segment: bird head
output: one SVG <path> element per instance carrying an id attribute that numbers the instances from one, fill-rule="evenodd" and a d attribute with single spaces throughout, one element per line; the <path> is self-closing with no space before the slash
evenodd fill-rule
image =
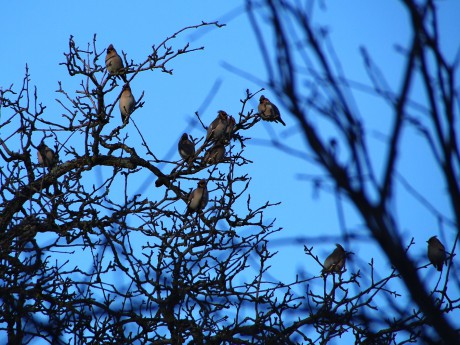
<path id="1" fill-rule="evenodd" d="M 181 137 L 181 140 L 188 140 L 188 134 L 187 133 L 183 133 Z"/>
<path id="2" fill-rule="evenodd" d="M 263 95 L 261 95 L 259 99 L 259 103 L 263 103 L 266 99 L 267 98 Z"/>
<path id="3" fill-rule="evenodd" d="M 435 242 L 437 240 L 437 236 L 433 236 L 426 242 L 430 244 L 431 243 Z"/>
<path id="4" fill-rule="evenodd" d="M 223 120 L 227 120 L 228 116 L 226 112 L 222 110 L 219 110 L 218 112 L 218 116 Z"/>
<path id="5" fill-rule="evenodd" d="M 107 49 L 107 53 L 109 53 L 113 51 L 115 51 L 115 49 L 113 45 L 111 44 L 110 44 Z"/>
<path id="6" fill-rule="evenodd" d="M 204 186 L 205 188 L 207 183 L 205 179 L 203 179 L 198 182 L 198 187 L 204 188 Z"/>

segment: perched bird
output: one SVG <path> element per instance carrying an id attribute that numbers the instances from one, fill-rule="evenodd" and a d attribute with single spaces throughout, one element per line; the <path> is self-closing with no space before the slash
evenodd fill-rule
<path id="1" fill-rule="evenodd" d="M 278 110 L 277 106 L 270 102 L 270 100 L 263 95 L 262 94 L 259 100 L 258 111 L 261 118 L 266 121 L 270 121 L 279 122 L 286 126 L 285 122 L 282 120 L 279 109 Z"/>
<path id="2" fill-rule="evenodd" d="M 236 122 L 232 115 L 228 119 L 228 121 L 225 133 L 225 138 L 229 143 L 231 139 L 235 128 Z"/>
<path id="3" fill-rule="evenodd" d="M 326 259 L 323 266 L 322 273 L 322 274 L 333 273 L 340 273 L 343 268 L 345 264 L 346 257 L 346 253 L 344 249 L 340 244 L 336 244 L 336 248 Z"/>
<path id="4" fill-rule="evenodd" d="M 225 155 L 225 147 L 221 142 L 217 143 L 206 152 L 203 159 L 203 164 L 208 165 L 216 164 L 222 161 Z"/>
<path id="5" fill-rule="evenodd" d="M 106 67 L 110 75 L 117 75 L 121 77 L 126 84 L 127 80 L 126 77 L 124 73 L 125 73 L 123 62 L 121 58 L 112 44 L 110 44 L 107 49 L 107 54 L 105 59 Z"/>
<path id="6" fill-rule="evenodd" d="M 179 142 L 178 145 L 178 150 L 180 155 L 182 159 L 187 160 L 188 160 L 189 165 L 191 163 L 191 159 L 192 159 L 195 153 L 195 143 L 190 140 L 188 135 L 185 132 L 181 137 Z"/>
<path id="7" fill-rule="evenodd" d="M 46 167 L 50 170 L 58 164 L 59 158 L 58 154 L 56 153 L 50 148 L 42 141 L 37 147 L 37 154 L 38 162 L 41 166 Z M 54 180 L 53 183 L 54 190 L 54 194 L 57 195 L 60 193 L 59 186 L 57 180 Z M 46 192 L 49 193 L 49 185 L 46 189 Z"/>
<path id="8" fill-rule="evenodd" d="M 130 114 L 134 111 L 135 100 L 130 87 L 129 83 L 126 83 L 123 87 L 119 102 L 119 106 L 123 123 L 128 123 Z"/>
<path id="9" fill-rule="evenodd" d="M 218 110 L 218 115 L 214 121 L 210 124 L 207 130 L 206 141 L 214 140 L 215 141 L 219 140 L 224 134 L 225 134 L 228 123 L 228 116 L 226 112 L 222 110 Z"/>
<path id="10" fill-rule="evenodd" d="M 50 168 L 50 169 L 56 165 L 58 161 L 58 157 L 56 153 L 51 149 L 42 141 L 37 147 L 37 154 L 38 162 L 41 166 Z"/>
<path id="11" fill-rule="evenodd" d="M 207 184 L 206 180 L 203 179 L 198 182 L 198 185 L 196 189 L 192 191 L 188 197 L 187 206 L 186 216 L 191 213 L 198 212 L 202 211 L 208 202 L 209 194 L 208 196 Z"/>
<path id="12" fill-rule="evenodd" d="M 427 241 L 428 245 L 427 255 L 431 263 L 436 267 L 438 271 L 442 271 L 442 268 L 443 264 L 446 260 L 446 254 L 444 245 L 438 240 L 436 236 L 433 236 Z"/>

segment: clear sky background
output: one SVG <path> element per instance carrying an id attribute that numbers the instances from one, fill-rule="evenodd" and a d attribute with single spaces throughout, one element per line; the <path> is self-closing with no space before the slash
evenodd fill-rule
<path id="1" fill-rule="evenodd" d="M 188 42 L 194 47 L 205 46 L 205 50 L 181 56 L 169 64 L 174 70 L 172 77 L 157 70 L 139 75 L 131 84 L 135 98 L 145 91 L 145 106 L 134 113 L 133 117 L 157 156 L 175 160 L 180 158 L 175 149 L 180 136 L 194 117 L 194 112 L 200 110 L 204 122 L 210 124 L 220 108 L 235 116 L 242 109 L 239 100 L 243 98 L 246 90 L 256 91 L 265 85 L 256 83 L 232 72 L 224 66 L 231 65 L 250 73 L 263 80 L 266 76 L 262 58 L 247 16 L 244 12 L 244 1 L 208 1 L 130 1 L 59 1 L 11 1 L 3 3 L 1 11 L 0 85 L 4 88 L 12 83 L 18 90 L 24 77 L 25 65 L 29 66 L 32 84 L 37 85 L 40 102 L 47 106 L 46 115 L 51 119 L 60 117 L 64 110 L 54 99 L 61 97 L 56 92 L 60 80 L 71 92 L 80 80 L 71 80 L 65 67 L 58 64 L 64 61 L 63 52 L 67 52 L 69 36 L 73 35 L 77 45 L 83 48 L 97 35 L 97 45 L 100 52 L 112 43 L 119 52 L 125 51 L 130 59 L 140 63 L 151 51 L 151 47 L 185 26 L 217 20 L 227 25 L 223 28 L 190 31 L 170 42 L 176 49 Z M 281 107 L 283 118 L 287 125 L 260 122 L 246 134 L 255 140 L 247 143 L 246 156 L 255 163 L 246 169 L 253 178 L 250 192 L 255 206 L 266 201 L 283 203 L 265 212 L 268 219 L 276 218 L 276 225 L 284 229 L 273 238 L 272 248 L 280 251 L 272 262 L 272 275 L 282 281 L 292 281 L 300 269 L 306 276 L 319 274 L 320 268 L 305 256 L 302 245 L 314 245 L 316 254 L 323 260 L 341 234 L 333 195 L 323 191 L 315 198 L 312 182 L 300 177 L 324 174 L 307 161 L 291 156 L 265 144 L 273 137 L 297 149 L 306 147 L 293 118 Z M 346 76 L 355 81 L 369 85 L 359 50 L 364 45 L 385 74 L 390 87 L 397 92 L 400 86 L 403 58 L 394 46 L 404 46 L 409 42 L 408 16 L 397 1 L 352 0 L 348 1 L 325 1 L 326 10 L 314 10 L 314 20 L 327 27 Z M 444 183 L 426 155 L 426 148 L 414 130 L 406 135 L 398 170 L 445 215 L 451 216 Z M 414 236 L 416 244 L 411 252 L 415 259 L 425 264 L 426 239 L 437 234 L 443 241 L 453 240 L 454 233 L 448 229 L 441 233 L 436 218 L 399 187 L 395 207 L 405 242 Z M 383 154 L 385 133 L 392 113 L 377 98 L 355 91 L 355 104 L 369 131 L 369 141 L 375 157 Z M 460 0 L 439 1 L 442 44 L 453 59 L 460 46 L 459 24 Z M 364 240 L 345 248 L 355 252 L 354 260 L 367 261 L 372 257 L 379 258 L 378 249 Z M 163 196 L 163 191 L 155 188 L 153 183 L 155 179 L 143 174 L 137 190 L 152 201 Z M 363 235 L 367 234 L 351 207 L 346 207 L 346 225 L 352 230 L 360 229 Z M 218 80 L 220 85 L 207 109 L 199 108 Z M 139 137 L 131 126 L 130 144 L 140 147 Z M 190 133 L 195 137 L 201 137 L 206 131 L 197 127 Z M 276 103 L 277 96 L 267 89 L 264 94 Z M 330 241 L 320 242 L 313 239 L 331 235 Z M 390 267 L 384 258 L 379 263 L 383 269 Z M 434 277 L 434 268 L 421 272 Z M 415 87 L 413 96 L 421 96 Z M 175 155 L 167 157 L 172 147 Z M 255 99 L 251 107 L 258 107 Z M 113 121 L 121 121 L 117 115 Z"/>

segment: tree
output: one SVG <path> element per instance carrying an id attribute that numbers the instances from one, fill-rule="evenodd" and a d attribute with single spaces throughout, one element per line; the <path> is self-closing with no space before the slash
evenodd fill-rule
<path id="1" fill-rule="evenodd" d="M 436 1 L 402 1 L 402 7 L 407 11 L 410 21 L 411 40 L 408 46 L 397 48 L 406 57 L 400 87 L 396 91 L 390 88 L 381 69 L 374 62 L 369 51 L 363 47 L 361 52 L 371 85 L 363 85 L 347 78 L 331 45 L 327 29 L 316 24 L 313 19 L 313 5 L 302 7 L 294 1 L 248 1 L 248 11 L 264 57 L 268 75 L 267 85 L 277 93 L 283 104 L 297 120 L 308 148 L 308 153 L 316 163 L 327 174 L 327 178 L 318 177 L 314 182 L 320 186 L 332 184 L 338 199 L 345 199 L 356 209 L 373 241 L 377 242 L 394 268 L 393 272 L 403 283 L 413 307 L 410 311 L 388 300 L 394 322 L 388 322 L 388 327 L 366 335 L 369 342 L 375 336 L 391 340 L 399 329 L 409 332 L 408 341 L 420 339 L 428 343 L 434 342 L 433 329 L 445 343 L 457 343 L 459 336 L 458 322 L 454 327 L 455 318 L 448 318 L 447 314 L 458 308 L 458 269 L 452 265 L 459 234 L 460 200 L 460 186 L 458 177 L 459 151 L 456 127 L 458 122 L 458 54 L 451 60 L 442 44 Z M 440 221 L 440 230 L 446 227 L 452 242 L 448 244 L 449 262 L 447 273 L 440 288 L 428 289 L 420 278 L 419 272 L 423 268 L 412 260 L 409 246 L 404 245 L 403 230 L 398 222 L 394 202 L 401 187 L 405 189 Z M 398 170 L 401 161 L 405 158 L 402 154 L 406 132 L 415 129 L 428 149 L 424 151 L 427 161 L 435 163 L 445 183 L 442 189 L 449 191 L 447 202 L 452 210 L 443 210 L 442 206 L 429 203 L 430 196 L 419 193 Z M 388 131 L 383 133 L 386 142 L 383 164 L 380 157 L 373 156 L 369 139 L 370 129 L 354 104 L 353 91 L 363 90 L 383 100 L 387 105 Z M 345 322 L 337 320 L 320 331 L 326 341 L 330 333 L 342 331 Z M 268 18 L 277 44 L 271 44 L 269 36 L 260 34 Z M 342 228 L 345 238 L 359 238 L 360 232 Z M 364 308 L 360 311 L 368 332 L 372 329 Z M 375 283 L 372 263 L 371 270 L 363 269 L 363 274 L 371 276 Z M 326 134 L 319 128 L 321 124 L 333 129 Z M 416 91 L 415 83 L 422 83 L 422 95 Z M 294 154 L 299 152 L 289 147 L 282 148 Z M 357 342 L 365 341 L 357 335 Z M 312 255 L 310 249 L 306 248 L 307 254 Z M 352 313 L 343 313 L 351 318 Z M 359 333 L 353 325 L 353 332 Z"/>
<path id="2" fill-rule="evenodd" d="M 330 174 L 324 182 L 333 181 L 336 194 L 355 204 L 372 236 L 383 247 L 395 269 L 381 275 L 370 269 L 355 270 L 346 265 L 337 272 L 321 275 L 323 263 L 312 246 L 305 245 L 305 252 L 317 265 L 310 273 L 291 282 L 281 282 L 269 274 L 270 261 L 277 255 L 270 248 L 270 237 L 281 229 L 264 214 L 277 204 L 254 205 L 251 199 L 251 177 L 241 169 L 254 163 L 245 158 L 245 145 L 251 140 L 245 132 L 263 120 L 248 103 L 261 95 L 260 90 L 247 90 L 233 128 L 227 114 L 215 126 L 201 125 L 209 131 L 202 138 L 190 138 L 197 149 L 187 151 L 179 161 L 160 160 L 136 124 L 136 115 L 144 103 L 144 94 L 132 87 L 136 102 L 132 108 L 121 100 L 126 85 L 152 70 L 171 74 L 170 62 L 202 49 L 188 45 L 172 48 L 173 38 L 188 30 L 222 25 L 216 22 L 186 27 L 154 46 L 142 62 L 131 61 L 128 54 L 120 54 L 124 65 L 107 73 L 104 49 L 99 47 L 96 38 L 84 49 L 71 36 L 64 63 L 70 76 L 78 81 L 78 90 L 70 91 L 60 83 L 59 95 L 64 114 L 60 122 L 49 121 L 27 71 L 20 90 L 9 87 L 2 90 L 1 191 L 0 331 L 11 344 L 45 342 L 55 344 L 250 344 L 327 343 L 351 333 L 357 343 L 433 342 L 440 338 L 449 343 L 458 335 L 445 313 L 458 311 L 458 281 L 453 260 L 455 248 L 449 247 L 447 274 L 440 289 L 429 294 L 417 274 L 428 266 L 414 264 L 410 259 L 410 246 L 401 245 L 398 226 L 389 204 L 393 195 L 397 149 L 402 126 L 415 126 L 430 143 L 434 140 L 426 125 L 410 115 L 409 86 L 413 74 L 423 72 L 422 54 L 436 52 L 440 78 L 455 78 L 453 67 L 443 60 L 435 39 L 426 28 L 427 16 L 435 18 L 435 6 L 430 2 L 419 8 L 406 2 L 414 21 L 414 38 L 408 59 L 405 85 L 397 95 L 375 87 L 375 91 L 393 106 L 395 118 L 383 182 L 379 182 L 371 168 L 363 124 L 349 106 L 340 74 L 336 73 L 310 21 L 309 14 L 287 2 L 267 2 L 256 8 L 248 1 L 248 13 L 258 33 L 257 13 L 269 11 L 277 41 L 276 65 L 266 61 L 272 71 L 268 83 L 297 120 L 317 164 Z M 433 142 L 432 147 L 448 182 L 453 184 L 452 206 L 457 201 L 458 181 L 454 179 L 459 157 L 453 120 L 449 131 L 437 131 L 441 152 Z M 299 89 L 293 54 L 312 53 L 318 64 L 314 78 L 317 84 L 300 98 L 305 90 Z M 156 190 L 162 190 L 162 198 L 150 199 L 133 192 L 140 175 L 146 173 L 156 176 Z M 428 112 L 436 120 L 443 116 L 455 117 L 456 93 L 441 88 L 443 98 L 432 92 L 432 111 L 440 101 L 450 105 L 451 113 Z M 288 21 L 297 24 L 308 39 L 305 50 L 295 50 L 285 26 Z M 332 141 L 323 138 L 313 124 L 314 117 L 326 119 L 335 126 L 337 137 Z M 338 146 L 349 150 L 351 159 L 345 162 L 333 149 Z M 388 310 L 388 320 L 374 310 L 384 305 Z M 128 129 L 141 137 L 140 146 L 131 138 Z M 426 87 L 432 86 L 431 71 L 427 66 Z M 370 58 L 367 65 L 372 76 L 377 71 Z M 222 160 L 216 152 L 223 146 L 226 152 Z M 369 196 L 370 187 L 379 198 L 377 202 Z M 458 218 L 447 225 L 458 230 Z M 157 167 L 166 163 L 168 174 Z M 406 288 L 410 296 L 398 298 Z M 258 36 L 262 48 L 266 38 Z M 306 112 L 304 98 L 312 112 Z M 432 43 L 421 45 L 420 38 Z M 206 161 L 212 151 L 213 162 Z M 117 113 L 125 110 L 122 120 Z"/>

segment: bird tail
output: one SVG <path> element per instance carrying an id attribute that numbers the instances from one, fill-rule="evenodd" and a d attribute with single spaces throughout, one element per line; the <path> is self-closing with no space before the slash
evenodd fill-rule
<path id="1" fill-rule="evenodd" d="M 125 123 L 128 124 L 129 122 L 130 114 L 126 115 L 121 114 L 121 118 L 124 125 Z"/>
<path id="2" fill-rule="evenodd" d="M 59 188 L 59 185 L 57 181 L 54 181 L 53 185 L 54 191 L 54 195 L 56 196 L 60 194 L 61 194 L 61 192 Z"/>

